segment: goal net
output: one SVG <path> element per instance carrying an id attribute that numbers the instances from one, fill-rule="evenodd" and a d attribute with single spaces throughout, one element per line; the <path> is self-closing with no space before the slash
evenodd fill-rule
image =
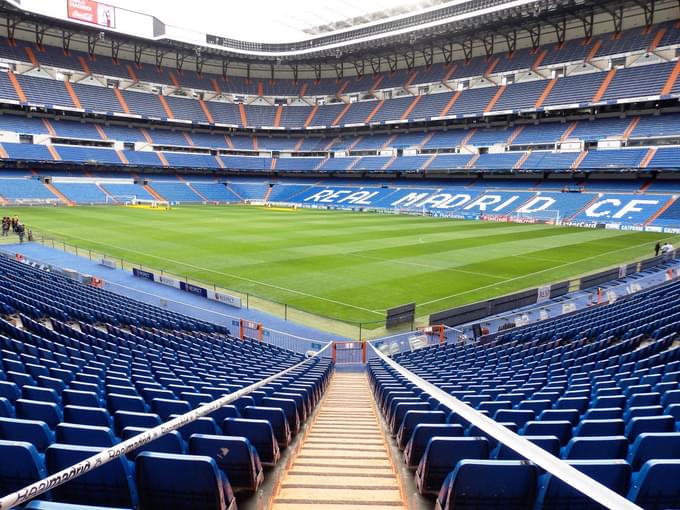
<path id="1" fill-rule="evenodd" d="M 166 210 L 170 209 L 170 202 L 164 200 L 146 199 L 136 198 L 129 203 L 124 204 L 133 207 L 152 209 Z"/>
<path id="2" fill-rule="evenodd" d="M 521 212 L 515 212 L 511 217 L 511 222 L 522 223 L 540 223 L 553 224 L 557 225 L 561 224 L 562 218 L 559 210 L 541 210 L 543 211 Z"/>
<path id="3" fill-rule="evenodd" d="M 138 198 L 134 195 L 106 195 L 106 205 L 130 205 L 134 203 Z"/>

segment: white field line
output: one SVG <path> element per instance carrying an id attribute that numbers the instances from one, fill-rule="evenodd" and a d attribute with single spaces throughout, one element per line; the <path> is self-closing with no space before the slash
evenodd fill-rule
<path id="1" fill-rule="evenodd" d="M 327 298 L 280 286 L 244 277 L 231 273 L 227 273 L 164 257 L 150 254 L 137 250 L 117 246 L 112 244 L 95 241 L 85 238 L 73 235 L 65 234 L 55 231 L 43 229 L 46 232 L 54 233 L 61 236 L 74 238 L 99 245 L 120 250 L 138 254 L 144 256 L 149 257 L 198 270 L 216 274 L 275 289 L 339 305 L 360 310 L 377 315 L 383 316 L 385 314 L 378 311 Z"/>
<path id="2" fill-rule="evenodd" d="M 502 284 L 524 279 L 535 275 L 569 266 L 606 255 L 644 246 L 649 244 L 649 242 L 618 249 L 579 259 L 556 266 L 534 272 L 525 274 L 500 282 Z M 435 303 L 456 297 L 496 286 L 497 284 L 490 284 L 465 291 L 453 294 L 436 299 L 421 303 L 419 303 L 419 306 L 423 306 Z M 672 239 L 674 237 L 670 237 L 662 240 Z"/>

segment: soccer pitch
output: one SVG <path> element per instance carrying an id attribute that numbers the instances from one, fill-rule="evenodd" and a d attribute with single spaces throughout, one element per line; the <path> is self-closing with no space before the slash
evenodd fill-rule
<path id="1" fill-rule="evenodd" d="M 678 236 L 624 231 L 470 221 L 323 210 L 281 210 L 244 206 L 183 206 L 168 211 L 102 206 L 96 207 L 5 209 L 3 214 L 17 214 L 35 233 L 137 264 L 280 303 L 313 314 L 348 322 L 376 323 L 365 327 L 379 327 L 387 308 L 415 301 L 419 318 L 444 309 L 583 274 L 652 255 L 655 241 L 666 239 L 677 242 Z"/>

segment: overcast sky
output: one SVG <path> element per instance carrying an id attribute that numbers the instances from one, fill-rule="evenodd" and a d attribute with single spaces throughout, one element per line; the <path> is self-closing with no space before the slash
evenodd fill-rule
<path id="1" fill-rule="evenodd" d="M 100 0 L 100 2 L 131 10 L 153 15 L 167 24 L 189 29 L 246 40 L 263 42 L 280 41 L 292 41 L 306 38 L 299 28 L 305 26 L 315 26 L 356 16 L 364 12 L 374 12 L 388 7 L 407 4 L 409 0 L 258 0 L 245 1 L 193 0 L 189 2 L 173 0 Z"/>

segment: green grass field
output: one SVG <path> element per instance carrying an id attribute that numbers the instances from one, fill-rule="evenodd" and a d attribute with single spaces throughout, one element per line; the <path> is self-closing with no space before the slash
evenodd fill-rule
<path id="1" fill-rule="evenodd" d="M 416 301 L 418 317 L 451 307 L 571 277 L 651 255 L 655 241 L 671 237 L 660 234 L 469 221 L 318 210 L 279 211 L 246 206 L 196 207 L 159 211 L 118 207 L 30 208 L 11 210 L 39 235 L 43 235 L 135 263 L 271 300 L 315 314 L 350 322 L 381 321 L 388 307 Z"/>

